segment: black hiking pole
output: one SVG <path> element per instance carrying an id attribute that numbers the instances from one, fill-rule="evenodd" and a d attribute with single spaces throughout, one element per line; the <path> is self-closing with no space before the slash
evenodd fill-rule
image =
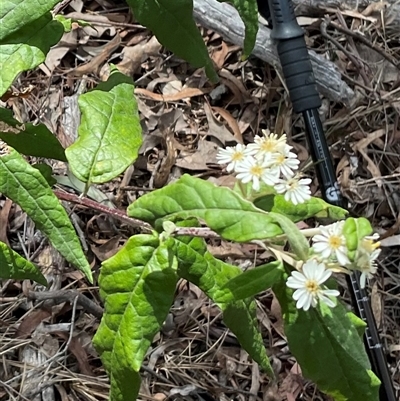
<path id="1" fill-rule="evenodd" d="M 303 31 L 297 22 L 291 0 L 257 0 L 259 13 L 267 20 L 273 30 L 271 36 L 276 42 L 277 48 L 285 79 L 288 89 L 294 112 L 302 114 L 305 122 L 307 136 L 311 154 L 315 165 L 317 175 L 323 198 L 332 205 L 343 206 L 343 202 L 338 185 L 335 172 L 318 112 L 321 102 L 316 86 L 311 63 L 306 46 Z M 364 342 L 370 361 L 372 369 L 381 381 L 380 392 L 380 401 L 396 401 L 393 385 L 374 318 L 366 291 L 360 287 L 359 281 L 360 273 L 355 271 L 348 279 L 348 285 L 356 314 L 363 319 L 367 326 L 365 331 Z"/>

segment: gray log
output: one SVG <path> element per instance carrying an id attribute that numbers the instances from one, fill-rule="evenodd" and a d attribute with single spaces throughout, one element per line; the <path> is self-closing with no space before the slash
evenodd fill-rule
<path id="1" fill-rule="evenodd" d="M 237 12 L 232 6 L 226 3 L 220 3 L 215 0 L 194 0 L 194 18 L 198 23 L 206 28 L 214 31 L 220 35 L 227 41 L 237 45 L 243 45 L 244 33 L 244 25 Z M 311 50 L 309 52 L 318 88 L 321 94 L 333 101 L 341 103 L 347 107 L 354 105 L 356 101 L 356 96 L 353 90 L 342 80 L 340 72 L 336 65 Z M 253 51 L 254 55 L 281 71 L 278 56 L 270 36 L 271 31 L 266 26 L 260 25 L 255 47 Z"/>

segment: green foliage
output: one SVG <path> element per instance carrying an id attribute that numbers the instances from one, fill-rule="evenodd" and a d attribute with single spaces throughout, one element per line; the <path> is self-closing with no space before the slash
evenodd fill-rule
<path id="1" fill-rule="evenodd" d="M 20 153 L 32 156 L 56 159 L 62 161 L 66 161 L 64 149 L 53 133 L 52 134 L 44 124 L 35 125 L 31 123 L 22 124 L 13 118 L 11 110 L 0 108 L 0 120 L 6 124 L 0 124 L 0 139 L 1 139 Z M 3 130 L 6 132 L 1 132 Z"/>
<path id="2" fill-rule="evenodd" d="M 324 217 L 328 217 L 333 220 L 341 220 L 347 217 L 348 212 L 340 207 L 334 206 L 329 204 L 320 198 L 313 197 L 302 204 L 294 205 L 290 202 L 285 200 L 283 195 L 275 195 L 270 194 L 256 198 L 254 201 L 255 206 L 265 211 L 278 213 L 283 215 L 295 222 L 299 222 L 314 216 L 323 218 Z"/>
<path id="3" fill-rule="evenodd" d="M 216 298 L 217 301 L 221 303 L 226 303 L 253 297 L 265 290 L 271 287 L 283 279 L 283 264 L 279 261 L 275 261 L 270 263 L 258 266 L 252 269 L 248 270 L 237 276 L 231 279 L 221 287 Z"/>
<path id="4" fill-rule="evenodd" d="M 195 284 L 211 298 L 220 307 L 223 312 L 223 319 L 228 328 L 235 334 L 240 344 L 270 377 L 274 377 L 274 373 L 269 361 L 258 326 L 255 301 L 251 298 L 247 298 L 242 300 L 233 300 L 232 298 L 227 302 L 230 291 L 229 287 L 224 287 L 232 278 L 238 277 L 242 274 L 240 268 L 223 262 L 215 258 L 208 252 L 204 240 L 200 238 L 178 237 L 174 243 L 174 248 L 178 261 L 178 275 Z"/>
<path id="5" fill-rule="evenodd" d="M 4 243 L 0 241 L 0 279 L 8 279 L 12 278 L 16 280 L 20 280 L 29 279 L 36 281 L 36 282 L 45 286 L 47 285 L 47 281 L 40 271 L 35 265 L 28 261 L 10 248 Z"/>
<path id="6" fill-rule="evenodd" d="M 110 181 L 121 173 L 136 160 L 142 141 L 140 121 L 138 113 L 137 103 L 133 95 L 134 89 L 132 80 L 113 69 L 108 81 L 98 85 L 96 89 L 79 97 L 78 103 L 82 113 L 81 124 L 78 132 L 80 138 L 65 151 L 72 171 L 77 178 L 89 184 L 94 183 L 98 184 Z"/>
<path id="7" fill-rule="evenodd" d="M 250 185 L 241 186 L 233 191 L 184 174 L 177 182 L 143 196 L 128 207 L 128 214 L 151 224 L 156 231 L 149 235 L 134 235 L 117 254 L 103 262 L 99 278 L 100 295 L 105 305 L 105 312 L 93 341 L 111 381 L 110 401 L 135 401 L 140 387 L 140 367 L 155 335 L 161 328 L 173 301 L 177 280 L 183 278 L 195 284 L 221 308 L 225 324 L 236 336 L 242 346 L 270 377 L 274 376 L 258 325 L 254 296 L 272 286 L 282 307 L 288 344 L 306 376 L 315 381 L 319 387 L 339 401 L 377 401 L 379 382 L 371 371 L 361 338 L 366 325 L 338 303 L 333 310 L 321 304 L 307 312 L 296 310 L 292 291 L 285 286 L 288 266 L 276 261 L 243 272 L 239 267 L 217 260 L 208 250 L 204 239 L 185 236 L 174 237 L 175 225 L 182 227 L 198 227 L 202 222 L 226 240 L 240 242 L 265 239 L 268 246 L 278 234 L 298 259 L 307 260 L 309 253 L 309 242 L 294 224 L 313 216 L 340 220 L 346 217 L 347 211 L 315 198 L 296 206 L 288 202 L 271 187 L 263 186 L 263 192 L 255 194 Z M 55 137 L 43 124 L 19 123 L 9 110 L 0 109 L 0 139 L 11 146 L 9 150 L 0 140 L 0 192 L 21 206 L 60 253 L 92 280 L 91 271 L 68 215 L 50 188 L 54 181 L 50 167 L 46 164 L 30 165 L 18 154 L 68 161 L 71 173 L 66 177 L 58 177 L 58 182 L 65 182 L 94 197 L 102 196 L 90 184 L 103 183 L 116 177 L 135 161 L 142 141 L 141 129 L 132 80 L 113 68 L 109 79 L 78 99 L 82 116 L 78 140 L 65 151 Z M 50 47 L 59 41 L 63 32 L 72 29 L 72 20 L 61 16 L 52 17 L 50 11 L 59 0 L 7 0 L 0 8 L 0 96 L 4 94 L 19 74 L 42 63 Z M 200 33 L 193 20 L 193 0 L 128 0 L 136 18 L 154 33 L 162 44 L 197 67 L 204 67 L 209 78 L 216 81 L 217 76 Z M 46 286 L 46 280 L 36 266 L 0 242 L 0 278 L 31 279 Z M 258 28 L 257 0 L 231 0 L 244 21 L 246 32 L 243 54 L 249 55 L 254 45 Z M 373 231 L 367 219 L 351 219 L 346 220 L 344 231 L 348 248 L 355 253 L 361 239 Z"/>
<path id="8" fill-rule="evenodd" d="M 226 239 L 242 242 L 258 239 L 267 239 L 282 233 L 281 229 L 268 214 L 257 208 L 250 202 L 242 199 L 239 195 L 228 188 L 218 187 L 211 183 L 185 174 L 176 182 L 164 188 L 145 195 L 129 206 L 128 215 L 148 222 L 158 229 L 162 226 L 162 220 L 195 217 L 201 219 L 213 230 Z"/>
<path id="9" fill-rule="evenodd" d="M 2 2 L 0 10 L 0 41 L 2 41 L 9 35 L 19 30 L 21 26 L 21 21 L 25 25 L 37 20 L 41 17 L 49 12 L 60 0 L 43 0 L 38 2 L 37 0 L 7 0 Z"/>
<path id="10" fill-rule="evenodd" d="M 292 292 L 283 282 L 274 286 L 274 291 L 278 298 L 281 306 L 285 324 L 285 333 L 288 340 L 289 348 L 302 368 L 304 376 L 314 381 L 321 390 L 332 396 L 338 401 L 377 401 L 380 381 L 371 370 L 359 333 L 353 324 L 353 319 L 349 317 L 344 307 L 339 303 L 332 309 L 323 304 L 306 312 L 296 309 L 291 297 Z"/>
<path id="11" fill-rule="evenodd" d="M 37 227 L 47 236 L 52 244 L 65 258 L 68 261 L 84 272 L 87 278 L 92 282 L 92 276 L 90 268 L 82 249 L 78 238 L 66 212 L 44 178 L 38 170 L 28 164 L 14 149 L 10 148 L 10 152 L 0 157 L 0 192 L 21 206 L 21 207 L 35 223 Z"/>
<path id="12" fill-rule="evenodd" d="M 218 80 L 206 47 L 199 31 L 193 19 L 193 0 L 127 0 L 127 2 L 132 9 L 135 17 L 155 34 L 160 43 L 172 51 L 178 56 L 186 60 L 196 67 L 204 67 L 209 78 L 214 81 Z"/>
<path id="13" fill-rule="evenodd" d="M 157 235 L 137 235 L 130 238 L 123 248 L 115 255 L 103 263 L 99 279 L 100 293 L 105 305 L 105 311 L 99 328 L 93 340 L 95 346 L 110 377 L 111 384 L 110 399 L 114 401 L 124 401 L 136 399 L 140 385 L 139 371 L 145 355 L 155 335 L 160 329 L 167 315 L 173 300 L 177 280 L 176 269 L 176 258 L 165 243 L 160 243 Z"/>
<path id="14" fill-rule="evenodd" d="M 258 30 L 258 9 L 256 0 L 218 0 L 221 2 L 228 2 L 233 4 L 238 11 L 240 16 L 244 23 L 245 27 L 245 37 L 243 47 L 244 53 L 244 57 L 248 57 L 251 53 L 254 47 Z"/>
<path id="15" fill-rule="evenodd" d="M 0 96 L 4 94 L 18 75 L 20 73 L 34 68 L 44 61 L 47 53 L 51 46 L 55 45 L 60 39 L 64 31 L 63 25 L 57 21 L 53 20 L 51 13 L 43 11 L 53 8 L 51 7 L 59 1 L 43 1 L 39 3 L 35 0 L 16 0 L 12 1 L 7 1 L 4 7 L 2 3 L 0 14 L 0 58 L 2 62 L 2 66 L 0 70 Z M 17 7 L 13 8 L 17 2 Z M 37 18 L 32 18 L 33 14 Z M 30 10 L 34 10 L 31 14 Z"/>
<path id="16" fill-rule="evenodd" d="M 270 212 L 269 215 L 273 220 L 279 224 L 286 236 L 290 245 L 292 250 L 300 260 L 306 261 L 308 258 L 310 246 L 308 241 L 304 235 L 300 232 L 295 224 L 288 218 L 285 215 L 272 212 Z"/>

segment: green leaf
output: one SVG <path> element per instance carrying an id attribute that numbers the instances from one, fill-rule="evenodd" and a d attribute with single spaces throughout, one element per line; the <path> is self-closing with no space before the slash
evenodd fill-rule
<path id="1" fill-rule="evenodd" d="M 244 52 L 244 57 L 248 57 L 251 53 L 254 47 L 258 30 L 258 8 L 256 0 L 218 0 L 221 2 L 228 2 L 233 4 L 238 11 L 240 16 L 244 23 L 245 27 Z"/>
<path id="2" fill-rule="evenodd" d="M 47 286 L 47 282 L 45 278 L 37 267 L 29 261 L 24 258 L 10 248 L 4 243 L 0 241 L 0 279 L 11 279 L 20 280 L 29 279 L 33 280 L 42 285 Z"/>
<path id="3" fill-rule="evenodd" d="M 38 19 L 52 9 L 61 0 L 43 0 L 38 2 L 37 0 L 3 0 L 0 9 L 0 41 L 9 35 L 21 28 L 21 23 L 22 21 L 25 25 Z"/>
<path id="4" fill-rule="evenodd" d="M 367 326 L 366 322 L 357 316 L 353 313 L 352 312 L 348 312 L 347 315 L 349 319 L 350 320 L 357 331 L 362 340 L 365 333 L 365 330 Z"/>
<path id="5" fill-rule="evenodd" d="M 341 220 L 345 218 L 348 213 L 347 211 L 339 207 L 331 205 L 319 198 L 313 197 L 307 201 L 301 204 L 295 205 L 291 202 L 286 201 L 283 195 L 270 195 L 260 197 L 254 200 L 254 205 L 265 211 L 283 214 L 294 222 L 299 222 L 314 216 L 319 217 L 328 217 L 334 220 Z"/>
<path id="6" fill-rule="evenodd" d="M 176 268 L 176 259 L 170 251 L 166 243 L 160 243 L 158 237 L 154 235 L 137 235 L 130 238 L 121 250 L 111 258 L 102 263 L 99 280 L 101 298 L 105 301 L 104 314 L 99 327 L 93 340 L 95 346 L 109 375 L 111 384 L 110 401 L 118 401 L 135 400 L 140 388 L 140 380 L 139 371 L 146 353 L 151 344 L 156 333 L 160 330 L 172 304 L 177 281 Z"/>
<path id="7" fill-rule="evenodd" d="M 146 221 L 161 230 L 163 220 L 170 219 L 194 217 L 204 220 L 207 225 L 225 239 L 240 242 L 244 242 L 256 239 L 264 239 L 273 237 L 283 232 L 268 214 L 257 208 L 250 202 L 245 200 L 228 188 L 219 187 L 209 182 L 184 174 L 179 180 L 163 188 L 143 196 L 128 207 L 128 215 Z"/>
<path id="8" fill-rule="evenodd" d="M 111 180 L 120 174 L 136 160 L 142 141 L 142 131 L 138 111 L 137 103 L 134 97 L 134 86 L 132 80 L 114 68 L 107 82 L 99 84 L 95 90 L 80 96 L 78 102 L 82 115 L 81 124 L 78 131 L 79 137 L 75 143 L 66 149 L 66 154 L 72 172 L 79 179 L 89 184 L 93 183 L 97 184 L 106 182 Z"/>
<path id="9" fill-rule="evenodd" d="M 339 401 L 379 401 L 379 380 L 370 369 L 369 360 L 358 332 L 344 307 L 339 303 L 332 309 L 322 303 L 306 312 L 295 309 L 295 304 L 291 297 L 293 291 L 286 288 L 284 282 L 274 286 L 274 291 L 278 298 L 281 306 L 285 323 L 285 332 L 290 350 L 300 365 L 304 376 L 315 382 L 319 389 L 330 395 Z"/>
<path id="10" fill-rule="evenodd" d="M 306 237 L 300 231 L 296 225 L 288 218 L 281 214 L 272 212 L 268 214 L 274 221 L 278 223 L 287 237 L 292 250 L 296 254 L 300 260 L 306 261 L 308 258 L 310 246 L 308 241 Z"/>
<path id="11" fill-rule="evenodd" d="M 0 192 L 21 206 L 21 207 L 35 223 L 38 229 L 44 233 L 49 239 L 52 244 L 62 255 L 68 261 L 84 272 L 89 281 L 92 282 L 92 276 L 90 267 L 84 254 L 79 240 L 65 210 L 57 198 L 53 193 L 45 179 L 38 170 L 28 164 L 14 149 L 10 148 L 9 151 L 3 151 L 4 155 L 0 156 Z"/>
<path id="12" fill-rule="evenodd" d="M 0 108 L 0 139 L 1 139 L 20 153 L 31 156 L 55 159 L 62 161 L 67 161 L 65 154 L 64 149 L 54 134 L 52 134 L 44 124 L 33 125 L 32 123 L 28 123 L 22 124 L 13 118 L 12 110 Z"/>
<path id="13" fill-rule="evenodd" d="M 362 218 L 348 218 L 345 223 L 343 227 L 343 234 L 346 239 L 346 245 L 349 251 L 355 251 L 357 248 L 360 240 L 366 236 L 371 235 L 373 231 L 372 227 L 369 221 L 365 218 L 361 217 Z"/>
<path id="14" fill-rule="evenodd" d="M 29 24 L 22 15 L 18 20 L 8 20 L 8 15 L 4 15 L 3 20 L 7 20 L 6 23 L 13 26 L 9 28 L 1 26 L 1 18 L 0 21 L 0 52 L 1 65 L 0 74 L 0 97 L 4 94 L 16 78 L 20 73 L 34 68 L 44 61 L 50 48 L 60 40 L 64 31 L 63 25 L 57 21 L 53 20 L 51 13 L 47 13 L 34 20 L 27 18 Z M 19 4 L 20 15 L 30 14 L 30 10 L 27 8 L 27 4 Z M 37 1 L 28 1 L 25 3 L 31 3 L 32 10 L 32 14 L 36 14 L 35 9 L 37 8 L 41 9 Z M 26 2 L 17 0 L 9 1 L 4 9 L 8 9 L 9 4 Z M 16 14 L 10 10 L 11 17 L 15 18 Z M 3 6 L 0 13 L 4 14 Z M 16 23 L 20 29 L 16 30 L 17 26 Z M 20 22 L 23 21 L 23 26 Z"/>
<path id="15" fill-rule="evenodd" d="M 42 175 L 46 180 L 50 187 L 51 187 L 57 183 L 57 181 L 52 175 L 52 169 L 49 165 L 42 163 L 37 163 L 39 164 L 34 164 L 33 167 L 37 169 Z"/>
<path id="16" fill-rule="evenodd" d="M 71 18 L 67 18 L 62 15 L 55 15 L 54 18 L 56 20 L 62 24 L 64 28 L 64 32 L 70 32 L 72 29 L 72 24 L 73 20 Z"/>
<path id="17" fill-rule="evenodd" d="M 239 275 L 231 279 L 221 287 L 216 296 L 216 301 L 220 303 L 226 303 L 251 297 L 253 297 L 263 291 L 264 291 L 283 279 L 283 267 L 282 263 L 278 261 L 276 261 L 256 267 L 246 271 Z"/>
<path id="18" fill-rule="evenodd" d="M 223 287 L 231 279 L 240 275 L 241 271 L 239 267 L 227 264 L 214 258 L 207 250 L 205 242 L 202 238 L 178 237 L 175 240 L 171 238 L 175 243 L 175 250 L 178 260 L 178 275 L 195 284 L 211 298 L 222 309 L 224 322 L 228 327 L 236 336 L 240 344 L 270 377 L 274 377 L 274 373 L 269 361 L 258 326 L 255 301 L 251 298 L 232 302 L 223 303 L 219 301 L 219 296 Z"/>
<path id="19" fill-rule="evenodd" d="M 152 31 L 162 45 L 166 47 L 180 57 L 186 60 L 195 67 L 205 67 L 207 75 L 212 81 L 218 81 L 218 77 L 215 71 L 202 37 L 193 19 L 193 0 L 127 0 L 128 5 L 132 8 L 134 14 L 138 21 Z"/>

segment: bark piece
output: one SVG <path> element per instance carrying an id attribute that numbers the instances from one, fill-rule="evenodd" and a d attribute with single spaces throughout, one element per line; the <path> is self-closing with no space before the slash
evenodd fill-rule
<path id="1" fill-rule="evenodd" d="M 220 3 L 214 0 L 194 0 L 194 17 L 197 22 L 203 26 L 216 32 L 220 35 L 227 41 L 237 45 L 242 45 L 244 37 L 244 25 L 237 12 L 232 6 L 226 3 Z M 314 51 L 310 50 L 309 52 L 314 71 L 318 89 L 320 93 L 333 101 L 341 103 L 347 107 L 351 107 L 356 101 L 356 96 L 354 92 L 341 78 L 341 73 L 335 64 L 316 54 Z M 255 47 L 253 51 L 254 55 L 281 71 L 278 55 L 270 35 L 271 30 L 264 26 L 260 25 Z"/>

